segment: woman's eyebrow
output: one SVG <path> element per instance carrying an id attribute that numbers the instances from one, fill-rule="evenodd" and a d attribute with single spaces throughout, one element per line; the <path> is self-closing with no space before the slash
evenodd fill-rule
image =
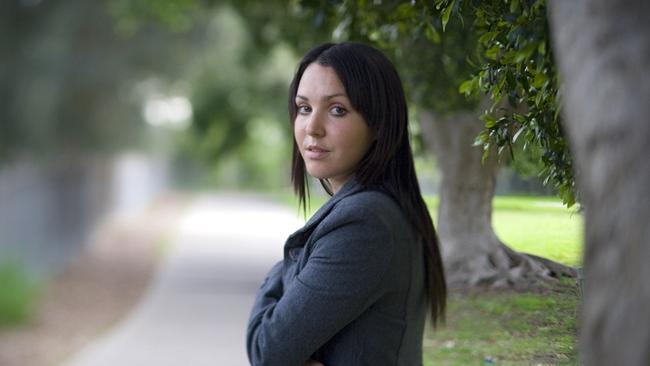
<path id="1" fill-rule="evenodd" d="M 335 93 L 337 94 L 328 95 L 323 97 L 322 100 L 329 100 L 333 98 L 341 96 L 343 97 L 347 97 L 345 93 Z M 309 100 L 306 96 L 298 95 L 297 93 L 296 98 L 298 98 L 306 101 L 310 101 Z"/>

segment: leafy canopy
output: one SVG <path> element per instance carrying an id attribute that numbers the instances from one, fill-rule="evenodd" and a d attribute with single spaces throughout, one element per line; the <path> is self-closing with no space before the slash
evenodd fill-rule
<path id="1" fill-rule="evenodd" d="M 545 184 L 552 184 L 568 207 L 575 203 L 575 185 L 570 154 L 561 126 L 559 82 L 550 44 L 549 28 L 546 16 L 546 4 L 544 0 L 501 0 L 497 1 L 459 0 L 412 1 L 408 2 L 355 0 L 327 1 L 304 0 L 296 2 L 302 7 L 311 9 L 316 19 L 325 19 L 335 38 L 361 40 L 374 43 L 380 48 L 391 51 L 418 105 L 431 108 L 440 113 L 474 109 L 481 98 L 486 95 L 491 102 L 482 115 L 486 128 L 476 137 L 476 144 L 483 146 L 485 158 L 495 145 L 499 154 L 507 153 L 514 158 L 517 151 L 521 157 L 535 155 L 541 150 L 541 175 Z M 459 98 L 459 92 L 470 99 Z"/>

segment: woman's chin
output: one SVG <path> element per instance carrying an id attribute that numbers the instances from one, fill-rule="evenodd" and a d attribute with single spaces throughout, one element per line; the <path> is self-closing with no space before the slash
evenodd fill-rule
<path id="1" fill-rule="evenodd" d="M 307 173 L 312 177 L 318 179 L 327 179 L 329 176 L 330 175 L 320 169 L 309 169 L 309 167 L 307 167 Z"/>

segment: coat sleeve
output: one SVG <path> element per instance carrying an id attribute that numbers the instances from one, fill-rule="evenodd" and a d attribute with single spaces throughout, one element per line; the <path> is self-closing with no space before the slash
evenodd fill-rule
<path id="1" fill-rule="evenodd" d="M 252 363 L 251 346 L 251 329 L 258 327 L 261 320 L 261 316 L 268 310 L 273 308 L 282 295 L 283 290 L 282 277 L 282 271 L 283 261 L 279 261 L 270 270 L 257 293 L 251 312 L 250 318 L 248 323 L 247 340 L 247 351 L 249 359 Z"/>
<path id="2" fill-rule="evenodd" d="M 380 297 L 384 289 L 381 285 L 391 265 L 394 250 L 393 239 L 386 223 L 382 222 L 373 212 L 355 207 L 347 207 L 337 211 L 336 221 L 327 232 L 317 238 L 308 261 L 295 280 L 288 285 L 279 299 L 265 300 L 263 295 L 257 312 L 252 315 L 247 338 L 248 354 L 252 365 L 277 366 L 302 366 L 308 358 L 345 326 L 358 317 Z"/>

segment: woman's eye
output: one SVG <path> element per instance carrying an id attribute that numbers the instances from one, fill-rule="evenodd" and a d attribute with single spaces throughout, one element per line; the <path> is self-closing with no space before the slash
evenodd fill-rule
<path id="1" fill-rule="evenodd" d="M 297 108 L 298 113 L 301 114 L 306 114 L 310 112 L 311 110 L 312 109 L 308 106 L 304 105 L 299 105 Z"/>
<path id="2" fill-rule="evenodd" d="M 342 116 L 346 114 L 347 112 L 345 109 L 339 106 L 335 106 L 330 109 L 331 113 L 336 116 Z"/>

